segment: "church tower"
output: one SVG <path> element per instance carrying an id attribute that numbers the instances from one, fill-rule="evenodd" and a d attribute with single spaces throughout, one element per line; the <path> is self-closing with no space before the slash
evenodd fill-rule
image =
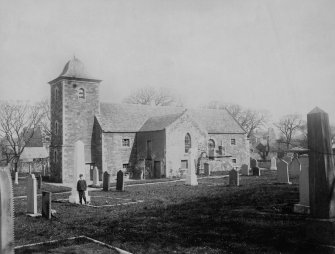
<path id="1" fill-rule="evenodd" d="M 65 66 L 61 74 L 55 79 L 49 82 L 51 90 L 51 96 L 50 100 L 51 110 L 51 130 L 50 159 L 50 166 L 51 176 L 53 181 L 67 183 L 72 182 L 74 177 L 76 178 L 79 176 L 73 176 L 74 158 L 74 143 L 80 139 L 85 145 L 85 163 L 91 163 L 91 141 L 93 129 L 94 116 L 98 114 L 100 110 L 99 93 L 99 85 L 102 80 L 94 79 L 88 75 L 82 62 L 78 59 L 74 57 Z"/>

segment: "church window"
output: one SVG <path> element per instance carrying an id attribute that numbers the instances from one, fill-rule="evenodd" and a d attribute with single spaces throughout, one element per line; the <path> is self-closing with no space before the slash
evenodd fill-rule
<path id="1" fill-rule="evenodd" d="M 129 167 L 129 163 L 124 164 L 122 165 L 123 169 L 128 169 Z"/>
<path id="2" fill-rule="evenodd" d="M 185 136 L 185 153 L 188 153 L 191 147 L 191 137 L 189 133 L 188 132 Z"/>
<path id="3" fill-rule="evenodd" d="M 78 98 L 81 99 L 85 99 L 85 89 L 83 88 L 79 88 L 78 91 Z"/>
<path id="4" fill-rule="evenodd" d="M 213 139 L 210 139 L 208 142 L 208 150 L 209 158 L 212 159 L 214 158 L 215 147 L 215 143 Z"/>
<path id="5" fill-rule="evenodd" d="M 151 159 L 152 148 L 152 144 L 151 140 L 147 140 L 147 144 L 146 148 L 147 154 L 147 159 Z"/>
<path id="6" fill-rule="evenodd" d="M 57 163 L 57 151 L 55 149 L 54 154 L 54 163 Z"/>
<path id="7" fill-rule="evenodd" d="M 130 139 L 122 139 L 122 146 L 125 147 L 130 147 Z"/>
<path id="8" fill-rule="evenodd" d="M 58 101 L 59 97 L 59 90 L 57 86 L 55 89 L 55 101 Z"/>
<path id="9" fill-rule="evenodd" d="M 57 120 L 55 123 L 55 134 L 58 135 L 59 133 L 59 124 Z"/>
<path id="10" fill-rule="evenodd" d="M 188 160 L 181 160 L 181 168 L 184 169 L 188 169 Z"/>
<path id="11" fill-rule="evenodd" d="M 231 145 L 236 145 L 236 139 L 231 139 Z"/>
<path id="12" fill-rule="evenodd" d="M 232 163 L 236 164 L 237 161 L 236 158 L 232 158 Z"/>

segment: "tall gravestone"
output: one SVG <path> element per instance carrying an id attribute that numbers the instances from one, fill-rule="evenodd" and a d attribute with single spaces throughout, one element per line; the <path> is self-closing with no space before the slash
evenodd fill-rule
<path id="1" fill-rule="evenodd" d="M 0 167 L 0 249 L 2 254 L 14 254 L 14 214 L 13 193 L 13 189 L 11 175 L 8 167 Z"/>
<path id="2" fill-rule="evenodd" d="M 289 172 L 290 176 L 299 176 L 301 171 L 301 165 L 300 161 L 296 155 L 289 164 Z"/>
<path id="3" fill-rule="evenodd" d="M 301 171 L 299 177 L 299 204 L 295 204 L 294 207 L 294 212 L 304 214 L 309 214 L 310 212 L 309 191 L 309 172 L 308 161 L 308 157 L 300 157 L 301 169 Z"/>
<path id="4" fill-rule="evenodd" d="M 18 172 L 15 172 L 15 178 L 14 182 L 15 184 L 19 184 L 18 179 Z"/>
<path id="5" fill-rule="evenodd" d="M 237 170 L 233 169 L 229 172 L 229 186 L 239 186 L 239 175 Z"/>
<path id="6" fill-rule="evenodd" d="M 42 183 L 42 175 L 38 174 L 40 175 L 38 175 L 36 181 L 37 179 L 37 183 L 38 189 L 41 189 Z"/>
<path id="7" fill-rule="evenodd" d="M 204 173 L 206 176 L 210 176 L 210 167 L 209 163 L 205 162 L 204 165 Z"/>
<path id="8" fill-rule="evenodd" d="M 189 152 L 189 165 L 188 170 L 186 175 L 185 184 L 188 185 L 194 186 L 198 185 L 197 177 L 195 173 L 196 168 L 195 165 L 195 149 L 193 148 L 191 148 Z"/>
<path id="9" fill-rule="evenodd" d="M 277 161 L 276 157 L 272 157 L 274 158 L 271 158 L 271 163 L 270 170 L 277 170 Z"/>
<path id="10" fill-rule="evenodd" d="M 249 168 L 247 164 L 242 164 L 240 171 L 242 175 L 250 176 L 249 175 Z"/>
<path id="11" fill-rule="evenodd" d="M 49 219 L 51 219 L 51 192 L 43 191 L 42 194 L 42 217 Z"/>
<path id="12" fill-rule="evenodd" d="M 69 198 L 69 202 L 79 204 L 79 195 L 77 189 L 77 181 L 79 180 L 79 176 L 81 173 L 84 177 L 86 175 L 85 172 L 85 160 L 84 143 L 80 140 L 75 143 L 74 156 L 73 181 L 71 194 Z M 86 189 L 85 193 L 87 202 L 90 202 L 90 198 L 88 194 L 88 191 Z"/>
<path id="13" fill-rule="evenodd" d="M 119 191 L 124 191 L 124 174 L 122 170 L 119 170 L 117 174 L 116 190 Z"/>
<path id="14" fill-rule="evenodd" d="M 308 143 L 309 155 L 309 186 L 310 208 L 310 213 L 313 218 L 307 226 L 307 236 L 310 240 L 327 245 L 335 245 L 335 187 L 335 180 L 334 161 L 332 153 L 331 140 L 331 135 L 329 123 L 328 114 L 322 110 L 316 107 L 307 116 Z"/>
<path id="15" fill-rule="evenodd" d="M 39 215 L 37 212 L 37 181 L 34 174 L 30 174 L 27 178 L 27 214 L 31 216 L 35 216 Z"/>
<path id="16" fill-rule="evenodd" d="M 103 191 L 108 191 L 109 189 L 110 182 L 110 178 L 111 178 L 109 173 L 106 171 L 105 171 L 103 175 Z"/>
<path id="17" fill-rule="evenodd" d="M 292 184 L 291 183 L 289 180 L 288 163 L 284 160 L 280 159 L 278 163 L 277 164 L 277 179 L 278 183 L 288 184 Z"/>
<path id="18" fill-rule="evenodd" d="M 258 167 L 258 161 L 256 159 L 252 158 L 250 160 L 250 166 L 251 168 Z"/>
<path id="19" fill-rule="evenodd" d="M 97 167 L 95 166 L 93 169 L 93 186 L 99 186 L 99 172 Z"/>

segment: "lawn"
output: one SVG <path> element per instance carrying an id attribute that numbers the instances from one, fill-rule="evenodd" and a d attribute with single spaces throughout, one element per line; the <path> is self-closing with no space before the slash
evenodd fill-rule
<path id="1" fill-rule="evenodd" d="M 185 186 L 183 182 L 172 182 L 160 184 L 126 186 L 126 192 L 117 192 L 113 190 L 108 192 L 96 191 L 90 193 L 92 200 L 101 204 L 105 202 L 113 204 L 118 200 L 145 201 L 127 205 L 123 205 L 100 207 L 81 206 L 68 203 L 52 202 L 53 209 L 57 210 L 56 217 L 49 221 L 41 218 L 30 218 L 25 215 L 26 205 L 26 199 L 15 199 L 15 229 L 16 245 L 20 245 L 84 235 L 133 253 L 295 253 L 299 252 L 304 253 L 308 249 L 304 243 L 306 216 L 293 214 L 293 206 L 299 199 L 297 179 L 292 179 L 293 184 L 289 185 L 276 184 L 276 172 L 264 171 L 261 177 L 246 176 L 241 178 L 239 187 L 228 187 L 228 178 L 206 178 L 199 180 L 199 186 Z M 54 200 L 67 198 L 69 194 L 52 195 Z"/>

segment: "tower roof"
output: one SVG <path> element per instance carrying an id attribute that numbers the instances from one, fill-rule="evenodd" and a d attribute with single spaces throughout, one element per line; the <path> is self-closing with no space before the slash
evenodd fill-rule
<path id="1" fill-rule="evenodd" d="M 87 80 L 102 81 L 91 77 L 87 72 L 85 67 L 84 65 L 78 58 L 74 57 L 72 59 L 67 62 L 63 69 L 63 70 L 59 76 L 55 79 L 49 82 L 50 83 L 52 83 L 62 78 L 72 79 Z"/>

